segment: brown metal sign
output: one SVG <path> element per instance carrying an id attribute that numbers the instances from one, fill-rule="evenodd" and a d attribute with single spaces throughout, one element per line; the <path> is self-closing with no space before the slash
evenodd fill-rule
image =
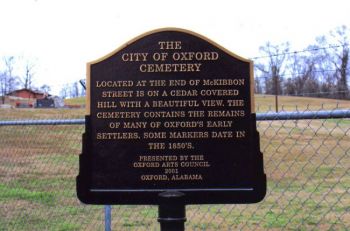
<path id="1" fill-rule="evenodd" d="M 83 152 L 80 158 L 80 171 L 77 180 L 78 197 L 85 203 L 100 204 L 158 204 L 158 193 L 173 190 L 185 193 L 185 204 L 218 203 L 251 203 L 261 201 L 266 191 L 266 179 L 263 169 L 263 159 L 259 146 L 259 136 L 256 129 L 253 92 L 254 86 L 252 61 L 241 58 L 202 36 L 189 31 L 171 28 L 153 31 L 136 38 L 112 53 L 87 65 L 87 102 L 86 131 L 83 137 Z"/>

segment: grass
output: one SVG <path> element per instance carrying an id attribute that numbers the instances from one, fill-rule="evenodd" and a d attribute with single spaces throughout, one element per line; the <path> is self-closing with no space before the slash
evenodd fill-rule
<path id="1" fill-rule="evenodd" d="M 250 205 L 196 205 L 186 206 L 187 217 L 186 230 L 267 230 L 283 230 L 287 229 L 300 230 L 318 229 L 323 230 L 346 230 L 350 228 L 350 219 L 349 210 L 350 200 L 348 193 L 350 186 L 350 178 L 348 172 L 350 168 L 350 135 L 350 122 L 346 118 L 325 120 L 277 121 L 258 121 L 261 143 L 261 150 L 264 154 L 265 169 L 268 179 L 268 192 L 263 202 Z M 75 190 L 75 178 L 78 173 L 78 156 L 81 151 L 81 136 L 84 127 L 80 125 L 70 126 L 30 126 L 0 127 L 0 230 L 103 230 L 103 206 L 83 205 L 77 200 Z M 157 206 L 113 206 L 112 215 L 112 225 L 115 230 L 160 230 L 157 221 Z M 80 109 L 0 109 L 0 120 L 62 118 L 83 118 L 85 111 Z M 293 97 L 280 97 L 280 102 L 284 104 L 284 109 L 295 110 L 294 104 L 298 103 L 298 110 L 314 110 L 342 108 L 350 108 L 350 101 L 325 100 L 322 107 L 320 99 Z M 257 96 L 256 103 L 259 113 L 273 108 L 273 96 Z"/>
<path id="2" fill-rule="evenodd" d="M 312 110 L 327 110 L 342 109 L 346 109 L 350 108 L 350 100 L 340 100 L 321 98 L 302 97 L 290 96 L 278 96 L 278 107 L 279 111 L 294 111 L 299 110 L 297 111 Z M 275 111 L 275 96 L 271 95 L 255 95 L 255 101 L 256 111 L 258 112 Z"/>
<path id="3" fill-rule="evenodd" d="M 65 105 L 85 105 L 85 103 L 86 97 L 77 97 L 75 98 L 69 98 L 64 100 Z"/>
<path id="4" fill-rule="evenodd" d="M 0 200 L 25 200 L 40 203 L 47 205 L 53 205 L 54 203 L 54 194 L 52 193 L 36 191 L 32 190 L 28 190 L 24 188 L 18 187 L 12 187 L 8 185 L 0 184 L 0 188 L 1 196 Z"/>
<path id="5" fill-rule="evenodd" d="M 25 120 L 32 119 L 30 120 L 41 119 L 67 119 L 82 118 L 85 114 L 85 109 L 32 109 L 22 108 L 4 109 L 0 108 L 0 120 L 21 120 L 21 119 Z"/>

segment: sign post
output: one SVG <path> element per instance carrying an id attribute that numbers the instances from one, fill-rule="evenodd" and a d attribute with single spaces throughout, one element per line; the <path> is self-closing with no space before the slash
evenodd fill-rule
<path id="1" fill-rule="evenodd" d="M 167 191 L 159 194 L 158 222 L 160 223 L 160 231 L 180 231 L 184 230 L 184 224 L 186 221 L 186 212 L 185 208 L 184 199 L 185 194 L 177 191 Z"/>
<path id="2" fill-rule="evenodd" d="M 80 170 L 77 180 L 77 195 L 82 202 L 92 204 L 160 204 L 159 220 L 166 228 L 167 218 L 166 211 L 171 209 L 167 204 L 180 200 L 182 204 L 254 203 L 262 200 L 266 192 L 266 177 L 263 170 L 263 156 L 260 149 L 254 109 L 254 93 L 253 63 L 232 53 L 209 39 L 190 31 L 174 28 L 167 28 L 149 32 L 134 39 L 108 55 L 87 65 L 87 105 L 86 130 L 83 136 L 83 151 L 80 157 Z M 179 220 L 185 221 L 184 210 L 183 214 L 176 212 Z"/>

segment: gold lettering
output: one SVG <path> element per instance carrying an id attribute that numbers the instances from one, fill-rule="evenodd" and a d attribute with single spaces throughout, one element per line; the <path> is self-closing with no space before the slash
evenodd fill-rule
<path id="1" fill-rule="evenodd" d="M 219 56 L 220 55 L 216 52 L 174 52 L 172 56 L 173 60 L 176 61 L 213 61 L 218 60 Z"/>
<path id="2" fill-rule="evenodd" d="M 166 86 L 166 81 L 164 80 L 149 80 L 149 83 L 151 87 L 155 87 Z"/>
<path id="3" fill-rule="evenodd" d="M 178 63 L 171 64 L 167 64 L 161 63 L 163 64 L 141 64 L 139 67 L 140 72 L 149 72 L 151 73 L 156 72 L 154 73 L 161 72 L 200 72 L 200 68 L 202 64 L 200 63 L 188 64 L 190 63 L 182 63 L 178 64 Z"/>
<path id="4" fill-rule="evenodd" d="M 193 174 L 189 175 L 186 174 L 182 175 L 172 175 L 171 180 L 174 181 L 195 181 L 193 180 L 199 181 L 203 180 L 203 176 L 200 174 Z"/>
<path id="5" fill-rule="evenodd" d="M 235 137 L 233 136 L 233 132 L 231 131 L 221 131 L 215 132 L 217 131 L 212 131 L 211 133 L 211 137 L 214 138 L 231 138 Z"/>
<path id="6" fill-rule="evenodd" d="M 144 132 L 143 135 L 143 139 L 163 139 L 167 138 L 166 132 Z"/>
<path id="7" fill-rule="evenodd" d="M 201 100 L 202 105 L 208 107 L 220 107 L 224 106 L 223 101 L 224 100 Z"/>
<path id="8" fill-rule="evenodd" d="M 126 87 L 133 87 L 134 84 L 133 81 L 96 81 L 96 87 L 98 88 L 102 88 L 100 87 L 104 88 L 109 87 L 109 88 Z"/>
<path id="9" fill-rule="evenodd" d="M 132 97 L 133 95 L 133 91 L 103 91 L 102 93 L 102 97 L 105 98 L 123 98 Z"/>
<path id="10" fill-rule="evenodd" d="M 196 118 L 201 117 L 205 117 L 205 111 L 188 111 L 187 114 L 188 112 L 188 117 L 194 117 Z"/>
<path id="11" fill-rule="evenodd" d="M 203 79 L 203 86 L 241 86 L 245 84 L 245 79 Z"/>
<path id="12" fill-rule="evenodd" d="M 160 164 L 157 162 L 134 162 L 133 165 L 134 168 L 156 168 L 160 167 Z"/>
<path id="13" fill-rule="evenodd" d="M 120 107 L 123 108 L 140 108 L 141 106 L 141 101 L 119 101 Z"/>
<path id="14" fill-rule="evenodd" d="M 192 131 L 194 132 L 169 132 L 169 138 L 172 139 L 198 139 L 209 138 L 209 133 L 207 132 L 198 132 Z"/>
<path id="15" fill-rule="evenodd" d="M 143 181 L 168 181 L 168 176 L 166 175 L 141 175 L 140 179 Z"/>
<path id="16" fill-rule="evenodd" d="M 181 46 L 181 41 L 159 41 L 158 44 L 159 45 L 161 50 L 170 50 L 179 49 L 183 48 Z"/>
<path id="17" fill-rule="evenodd" d="M 215 110 L 213 111 L 208 111 L 208 115 L 206 116 L 211 117 L 218 117 L 216 118 L 223 117 L 244 117 L 245 115 L 245 114 L 244 110 L 232 110 L 228 111 L 224 110 L 224 111 Z"/>
<path id="18" fill-rule="evenodd" d="M 236 131 L 236 138 L 244 138 L 246 136 L 246 132 L 244 131 Z"/>
<path id="19" fill-rule="evenodd" d="M 136 62 L 143 61 L 147 61 L 147 59 L 148 53 L 123 53 L 121 59 L 122 57 L 122 61 L 126 62 L 130 62 L 134 61 Z"/>
<path id="20" fill-rule="evenodd" d="M 182 118 L 186 116 L 186 115 L 185 111 L 147 111 L 143 113 L 143 116 L 146 118 Z"/>
<path id="21" fill-rule="evenodd" d="M 178 86 L 186 86 L 187 82 L 186 80 L 169 80 L 169 86 L 173 87 Z"/>
<path id="22" fill-rule="evenodd" d="M 235 96 L 239 95 L 239 90 L 233 89 L 211 89 L 207 90 L 201 90 L 200 93 L 201 96 Z"/>
<path id="23" fill-rule="evenodd" d="M 205 161 L 200 161 L 202 162 L 181 162 L 180 165 L 182 168 L 206 168 L 210 167 L 210 166 L 209 162 Z"/>
<path id="24" fill-rule="evenodd" d="M 116 132 L 114 133 L 97 133 L 96 138 L 99 140 L 125 140 L 136 139 L 140 139 L 140 137 L 138 133 L 136 132 Z"/>
<path id="25" fill-rule="evenodd" d="M 123 122 L 123 128 L 130 129 L 135 129 L 146 128 L 147 124 L 147 122 L 143 122 L 141 121 L 139 122 Z"/>
<path id="26" fill-rule="evenodd" d="M 141 112 L 97 112 L 96 117 L 99 119 L 123 119 L 136 118 L 140 118 L 140 116 Z"/>
<path id="27" fill-rule="evenodd" d="M 101 109 L 102 108 L 117 108 L 117 105 L 115 101 L 97 101 L 97 108 Z"/>
<path id="28" fill-rule="evenodd" d="M 156 101 L 152 101 L 152 107 L 156 108 L 163 107 L 198 107 L 200 106 L 197 100 L 175 100 L 163 101 L 157 100 L 159 101 L 154 100 Z"/>
<path id="29" fill-rule="evenodd" d="M 227 100 L 228 106 L 231 107 L 235 107 L 244 106 L 244 100 Z"/>
<path id="30" fill-rule="evenodd" d="M 139 157 L 139 161 L 157 162 L 166 161 L 176 161 L 178 160 L 177 156 L 171 155 L 152 155 L 154 156 L 148 155 L 140 155 Z"/>
<path id="31" fill-rule="evenodd" d="M 225 128 L 232 127 L 233 121 L 207 121 L 206 125 L 208 125 L 205 127 L 212 128 L 220 128 L 224 127 Z"/>
<path id="32" fill-rule="evenodd" d="M 165 147 L 165 143 L 148 143 L 148 148 L 151 150 L 160 150 L 165 149 L 166 145 Z"/>

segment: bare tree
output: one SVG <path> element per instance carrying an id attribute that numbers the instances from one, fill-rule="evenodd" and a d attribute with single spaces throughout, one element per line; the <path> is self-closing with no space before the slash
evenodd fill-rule
<path id="1" fill-rule="evenodd" d="M 347 79 L 348 75 L 349 55 L 349 46 L 348 35 L 349 31 L 346 26 L 341 26 L 343 27 L 338 27 L 335 31 L 331 31 L 331 35 L 340 45 L 339 47 L 335 47 L 334 50 L 334 54 L 335 56 L 333 62 L 336 69 L 337 87 L 337 89 L 341 98 L 346 98 L 348 94 L 348 88 Z"/>
<path id="2" fill-rule="evenodd" d="M 281 84 L 283 79 L 281 77 L 285 71 L 286 65 L 286 61 L 290 46 L 288 42 L 277 45 L 272 45 L 269 41 L 265 45 L 260 47 L 260 52 L 266 57 L 265 61 L 256 64 L 256 68 L 262 73 L 262 77 L 266 78 L 265 85 L 267 95 L 268 94 L 274 94 L 275 96 L 276 111 L 278 111 L 278 95 L 283 93 Z"/>
<path id="3" fill-rule="evenodd" d="M 41 86 L 40 89 L 42 91 L 47 94 L 49 94 L 50 90 L 51 92 L 51 87 L 49 85 L 45 84 Z"/>
<path id="4" fill-rule="evenodd" d="M 68 84 L 65 84 L 62 88 L 60 92 L 60 96 L 64 99 L 68 97 L 69 97 L 69 88 Z"/>
<path id="5" fill-rule="evenodd" d="M 34 72 L 33 73 L 34 65 L 35 64 L 29 63 L 27 60 L 25 68 L 25 74 L 23 78 L 22 77 L 21 82 L 24 88 L 27 89 L 31 89 L 32 87 Z"/>
<path id="6" fill-rule="evenodd" d="M 85 85 L 80 83 L 79 84 L 79 81 L 76 82 L 64 84 L 61 90 L 60 91 L 60 96 L 63 98 L 73 98 L 83 96 L 87 95 L 86 94 Z"/>
<path id="7" fill-rule="evenodd" d="M 342 26 L 330 31 L 329 35 L 317 37 L 316 40 L 319 46 L 324 47 L 329 46 L 329 49 L 321 49 L 322 53 L 322 60 L 319 60 L 318 69 L 321 70 L 323 77 L 323 89 L 328 87 L 327 91 L 330 90 L 334 91 L 335 95 L 341 98 L 347 98 L 349 89 L 348 86 L 349 64 L 349 30 L 346 26 Z M 334 83 L 337 84 L 335 88 L 333 87 Z"/>
<path id="8" fill-rule="evenodd" d="M 79 83 L 78 82 L 74 82 L 72 85 L 72 97 L 79 97 Z"/>
<path id="9" fill-rule="evenodd" d="M 291 77 L 285 85 L 285 88 L 288 94 L 297 95 L 310 95 L 317 96 L 320 90 L 320 82 L 316 74 L 317 73 L 316 69 L 316 65 L 319 61 L 319 56 L 312 51 L 317 51 L 317 47 L 313 46 L 310 46 L 306 49 L 311 52 L 304 53 L 303 51 L 302 55 L 295 53 L 290 55 L 289 58 L 288 72 L 290 73 Z"/>
<path id="10" fill-rule="evenodd" d="M 260 47 L 260 52 L 267 58 L 261 62 L 256 64 L 256 68 L 261 72 L 263 76 L 267 76 L 266 94 L 281 94 L 282 92 L 281 82 L 281 77 L 285 71 L 286 65 L 287 53 L 289 52 L 290 46 L 288 42 L 277 45 L 272 45 L 269 41 L 265 45 Z"/>
<path id="11" fill-rule="evenodd" d="M 0 91 L 2 104 L 4 104 L 5 100 L 5 96 L 7 92 L 6 91 L 7 86 L 6 83 L 6 72 L 1 72 L 0 75 Z"/>
<path id="12" fill-rule="evenodd" d="M 12 56 L 6 56 L 8 57 L 4 57 L 3 60 L 5 65 L 5 69 L 0 75 L 0 93 L 2 96 L 2 103 L 4 103 L 6 94 L 7 94 L 12 91 L 17 87 L 18 83 L 18 78 L 13 75 L 14 61 L 14 57 Z"/>
<path id="13" fill-rule="evenodd" d="M 262 94 L 262 91 L 261 78 L 255 78 L 255 93 L 258 94 Z"/>

